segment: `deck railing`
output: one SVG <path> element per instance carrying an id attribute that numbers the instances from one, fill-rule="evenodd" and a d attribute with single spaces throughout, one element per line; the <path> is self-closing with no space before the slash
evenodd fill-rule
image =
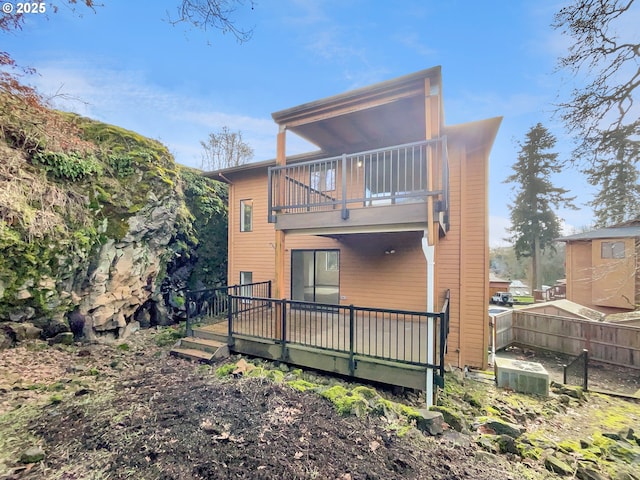
<path id="1" fill-rule="evenodd" d="M 443 309 L 436 313 L 397 310 L 327 304 L 237 295 L 229 295 L 228 324 L 229 343 L 238 335 L 278 341 L 282 349 L 281 360 L 286 361 L 286 351 L 289 344 L 349 354 L 351 369 L 355 368 L 354 356 L 361 356 L 437 369 L 441 380 L 444 376 L 444 364 L 449 326 L 449 293 L 447 292 Z M 248 303 L 252 305 L 251 311 L 242 307 Z"/>
<path id="2" fill-rule="evenodd" d="M 274 223 L 276 214 L 315 212 L 341 209 L 344 220 L 348 217 L 349 209 L 423 201 L 430 196 L 439 197 L 438 211 L 448 212 L 448 163 L 445 137 L 436 139 L 310 161 L 281 166 L 270 167 L 268 171 L 268 199 L 269 221 Z M 440 178 L 428 180 L 429 164 L 434 164 Z"/>
<path id="3" fill-rule="evenodd" d="M 229 308 L 229 299 L 230 295 L 243 295 L 263 297 L 271 297 L 271 281 L 266 281 L 240 285 L 224 286 L 206 289 L 194 290 L 187 291 L 185 296 L 186 312 L 186 331 L 189 336 L 191 333 L 191 329 L 194 323 L 206 318 L 213 319 L 217 318 L 222 319 L 226 319 Z M 245 303 L 243 306 L 246 310 L 252 307 L 251 303 Z"/>

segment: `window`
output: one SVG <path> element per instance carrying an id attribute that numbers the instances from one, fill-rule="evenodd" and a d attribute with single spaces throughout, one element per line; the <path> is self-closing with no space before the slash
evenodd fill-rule
<path id="1" fill-rule="evenodd" d="M 327 251 L 325 257 L 326 271 L 339 271 L 338 251 Z"/>
<path id="2" fill-rule="evenodd" d="M 617 242 L 601 242 L 601 259 L 621 259 L 625 258 L 625 246 L 624 242 L 621 241 Z"/>
<path id="3" fill-rule="evenodd" d="M 311 166 L 311 172 L 310 185 L 312 189 L 321 192 L 331 191 L 335 190 L 335 173 L 336 171 L 334 166 L 331 162 Z"/>
<path id="4" fill-rule="evenodd" d="M 240 200 L 240 232 L 252 232 L 252 220 L 253 200 Z"/>
<path id="5" fill-rule="evenodd" d="M 247 297 L 253 296 L 252 295 L 253 286 L 249 284 L 253 284 L 252 277 L 252 272 L 244 271 L 240 271 L 240 296 Z"/>

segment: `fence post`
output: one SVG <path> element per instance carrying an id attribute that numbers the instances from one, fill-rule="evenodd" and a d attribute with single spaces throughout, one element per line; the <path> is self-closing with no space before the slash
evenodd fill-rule
<path id="1" fill-rule="evenodd" d="M 287 337 L 286 333 L 287 323 L 287 316 L 286 299 L 280 300 L 281 308 L 281 361 L 286 361 L 286 347 Z"/>
<path id="2" fill-rule="evenodd" d="M 233 306 L 234 298 L 231 294 L 227 296 L 228 302 L 227 316 L 228 318 L 228 336 L 227 343 L 229 347 L 233 346 L 234 342 L 233 341 Z"/>
<path id="3" fill-rule="evenodd" d="M 440 377 L 444 380 L 444 376 L 445 372 L 444 368 L 445 358 L 445 349 L 447 337 L 447 333 L 448 323 L 446 318 L 448 314 L 444 313 L 439 313 L 440 321 L 440 334 L 439 357 L 439 373 Z"/>
<path id="4" fill-rule="evenodd" d="M 588 391 L 588 369 L 589 353 L 587 349 L 583 349 L 584 361 L 585 363 L 583 373 L 584 377 L 583 378 L 583 384 L 585 392 Z"/>
<path id="5" fill-rule="evenodd" d="M 353 377 L 355 373 L 354 350 L 354 306 L 352 303 L 349 307 L 349 365 L 350 375 Z"/>

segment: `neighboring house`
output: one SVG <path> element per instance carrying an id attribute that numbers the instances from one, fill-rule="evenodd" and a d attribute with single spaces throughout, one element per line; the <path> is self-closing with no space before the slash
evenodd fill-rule
<path id="1" fill-rule="evenodd" d="M 498 292 L 508 292 L 511 282 L 510 280 L 506 280 L 499 277 L 494 273 L 490 271 L 489 278 L 489 297 L 491 297 Z"/>
<path id="2" fill-rule="evenodd" d="M 450 327 L 446 362 L 454 365 L 483 367 L 487 365 L 489 280 L 488 227 L 488 158 L 502 118 L 445 126 L 440 66 L 388 81 L 273 113 L 278 128 L 276 160 L 233 167 L 205 175 L 229 183 L 229 234 L 228 285 L 272 280 L 272 297 L 343 305 L 436 312 L 442 308 L 446 290 L 450 291 Z M 294 133 L 316 145 L 320 150 L 301 155 L 286 154 L 287 133 Z"/>
<path id="3" fill-rule="evenodd" d="M 640 218 L 636 220 L 610 227 L 563 237 L 557 240 L 566 242 L 566 299 L 605 313 L 616 313 L 640 309 Z"/>

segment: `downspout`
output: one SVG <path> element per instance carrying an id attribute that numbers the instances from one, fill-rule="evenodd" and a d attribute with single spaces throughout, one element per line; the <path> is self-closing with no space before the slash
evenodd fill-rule
<path id="1" fill-rule="evenodd" d="M 431 313 L 435 311 L 435 246 L 433 241 L 429 243 L 428 230 L 425 230 L 422 240 L 422 248 L 427 264 L 427 312 Z M 427 319 L 427 362 L 431 365 L 435 365 L 435 353 L 434 348 L 435 344 L 434 325 L 434 318 L 430 316 Z M 433 385 L 434 375 L 433 368 L 428 368 L 426 375 L 426 400 L 427 408 L 432 407 L 434 398 Z"/>

